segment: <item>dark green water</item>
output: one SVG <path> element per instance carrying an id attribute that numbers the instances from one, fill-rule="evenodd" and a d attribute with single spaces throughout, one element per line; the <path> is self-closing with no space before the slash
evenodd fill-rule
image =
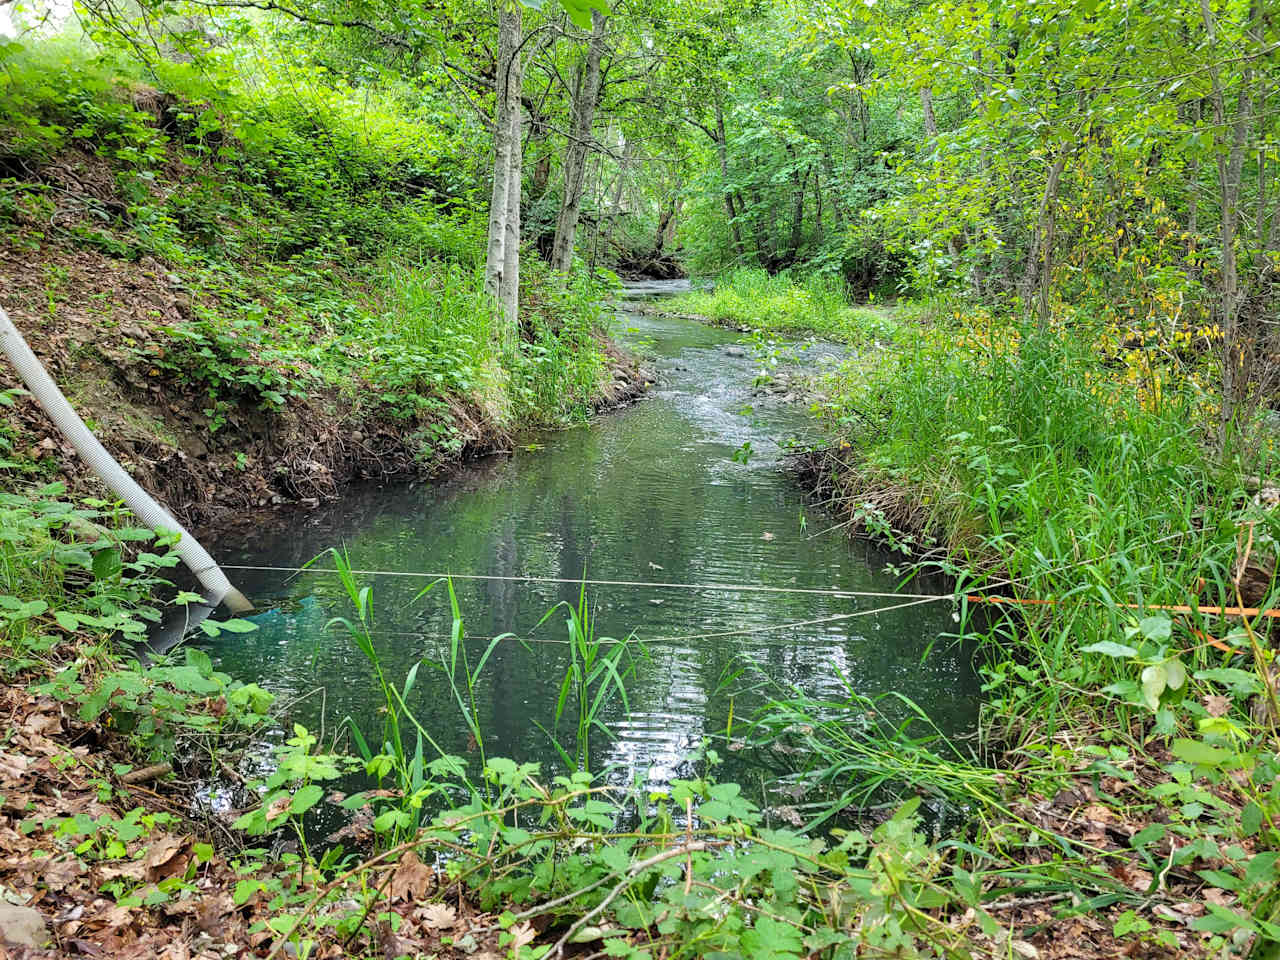
<path id="1" fill-rule="evenodd" d="M 781 472 L 779 440 L 805 428 L 805 410 L 753 395 L 754 363 L 734 334 L 686 321 L 629 314 L 624 309 L 617 323 L 621 340 L 648 341 L 660 382 L 643 401 L 585 427 L 542 437 L 542 446 L 471 466 L 445 486 L 365 487 L 326 508 L 268 518 L 248 537 L 224 539 L 216 551 L 227 564 L 299 567 L 329 546 L 346 547 L 354 567 L 368 570 L 572 578 L 692 584 L 723 584 L 894 592 L 899 581 L 883 570 L 890 558 L 827 529 L 833 522 Z M 873 614 L 894 600 L 704 589 L 604 586 L 588 588 L 602 634 L 621 637 L 635 631 L 649 652 L 629 686 L 630 711 L 615 702 L 607 718 L 616 740 L 593 739 L 593 770 L 614 766 L 614 777 L 661 782 L 680 772 L 683 760 L 707 736 L 724 732 L 732 694 L 739 718 L 763 702 L 763 693 L 741 691 L 747 677 L 768 677 L 818 695 L 842 695 L 844 680 L 863 695 L 901 691 L 926 708 L 944 732 L 969 729 L 977 712 L 978 686 L 965 650 L 939 636 L 954 628 L 949 603 L 933 603 Z M 220 669 L 296 700 L 289 719 L 332 732 L 347 714 L 376 731 L 381 698 L 364 659 L 344 634 L 324 629 L 330 617 L 351 612 L 335 576 L 244 571 L 232 576 L 261 609 L 258 632 L 213 640 L 210 651 Z M 481 685 L 480 709 L 489 754 L 557 765 L 556 754 L 533 720 L 549 726 L 567 652 L 561 644 L 504 642 L 490 660 Z M 375 637 L 387 674 L 399 682 L 417 660 L 447 658 L 450 618 L 443 588 L 415 601 L 426 580 L 381 574 L 363 577 L 375 595 Z M 537 632 L 532 628 L 557 601 L 577 599 L 575 585 L 463 580 L 456 581 L 474 658 L 492 636 L 510 630 L 534 640 L 559 640 L 565 633 L 560 614 Z M 445 748 L 466 754 L 467 736 L 442 675 L 420 669 L 412 707 Z M 753 451 L 747 463 L 734 462 L 733 453 L 749 440 Z M 721 681 L 742 666 L 749 674 L 727 689 Z M 811 623 L 853 612 L 856 618 Z"/>

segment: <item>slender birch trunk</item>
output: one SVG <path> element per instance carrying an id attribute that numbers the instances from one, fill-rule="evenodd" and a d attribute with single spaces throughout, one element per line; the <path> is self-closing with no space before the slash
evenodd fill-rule
<path id="1" fill-rule="evenodd" d="M 1219 455 L 1225 456 L 1247 402 L 1249 357 L 1241 325 L 1241 311 L 1246 291 L 1240 281 L 1236 244 L 1240 223 L 1240 206 L 1243 166 L 1253 122 L 1253 76 L 1251 66 L 1244 66 L 1235 116 L 1229 116 L 1226 97 L 1217 66 L 1211 70 L 1212 85 L 1211 100 L 1220 148 L 1217 160 L 1218 181 L 1221 206 L 1220 245 L 1220 301 L 1218 307 L 1219 324 L 1222 332 L 1221 395 L 1218 430 Z M 1208 0 L 1201 0 L 1201 12 L 1210 51 L 1217 50 L 1216 20 Z M 1254 0 L 1250 5 L 1248 36 L 1256 42 L 1259 16 L 1259 0 Z"/>
<path id="2" fill-rule="evenodd" d="M 509 156 L 508 185 L 506 196 L 507 212 L 504 228 L 504 263 L 501 288 L 501 299 L 507 335 L 517 332 L 519 320 L 520 248 L 523 146 L 523 115 L 521 103 L 521 94 L 523 83 L 523 67 L 518 48 L 513 52 L 510 71 L 509 112 L 511 147 Z M 520 8 L 516 6 L 516 38 L 521 37 Z"/>
<path id="3" fill-rule="evenodd" d="M 1024 303 L 1029 302 L 1033 293 L 1038 293 L 1037 306 L 1037 318 L 1042 327 L 1047 325 L 1049 314 L 1048 296 L 1052 278 L 1052 258 L 1055 235 L 1057 194 L 1061 176 L 1064 171 L 1072 144 L 1062 144 L 1059 149 L 1048 175 L 1039 207 L 1032 247 L 1027 260 L 1022 283 L 1022 296 Z"/>
<path id="4" fill-rule="evenodd" d="M 520 269 L 520 224 L 517 219 L 520 208 L 520 86 L 520 56 L 521 10 L 519 4 L 513 4 L 498 14 L 498 60 L 494 86 L 493 162 L 493 191 L 489 197 L 489 234 L 485 249 L 484 289 L 498 310 L 497 340 L 505 340 L 509 331 L 515 329 L 516 312 L 507 306 L 512 289 L 518 293 L 518 277 L 507 272 Z M 517 169 L 515 197 L 512 197 L 512 165 Z M 512 200 L 515 200 L 516 224 L 511 223 Z M 508 237 L 516 236 L 516 242 L 508 251 Z"/>

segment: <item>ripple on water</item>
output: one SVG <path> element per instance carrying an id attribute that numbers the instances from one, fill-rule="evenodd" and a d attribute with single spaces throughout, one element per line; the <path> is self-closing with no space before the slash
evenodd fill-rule
<path id="1" fill-rule="evenodd" d="M 779 472 L 780 440 L 807 423 L 804 410 L 752 396 L 753 359 L 726 353 L 738 335 L 677 319 L 630 315 L 620 325 L 655 343 L 661 385 L 643 402 L 580 429 L 547 435 L 542 448 L 476 464 L 442 487 L 408 486 L 356 489 L 334 506 L 264 524 L 249 541 L 220 545 L 226 562 L 298 567 L 329 546 L 344 546 L 356 568 L 390 571 L 447 571 L 503 577 L 535 576 L 703 584 L 755 584 L 895 592 L 896 578 L 882 570 L 888 557 L 849 544 L 837 533 L 812 536 L 832 524 Z M 628 684 L 629 712 L 613 702 L 606 717 L 615 739 L 593 739 L 594 765 L 615 764 L 618 778 L 670 779 L 706 735 L 722 732 L 731 706 L 740 718 L 764 702 L 763 681 L 828 698 L 898 691 L 921 703 L 946 731 L 968 728 L 976 713 L 978 686 L 965 652 L 935 639 L 953 627 L 946 603 L 861 615 L 893 600 L 738 591 L 595 587 L 589 593 L 599 633 L 619 638 L 635 631 L 647 645 Z M 242 587 L 260 604 L 259 632 L 209 641 L 221 669 L 297 700 L 290 719 L 331 730 L 347 714 L 369 731 L 380 725 L 381 695 L 363 658 L 348 639 L 324 628 L 331 617 L 348 613 L 345 597 L 332 576 L 264 573 L 246 575 Z M 495 581 L 456 581 L 473 664 L 499 632 L 513 631 L 535 642 L 502 641 L 488 663 L 478 700 L 488 753 L 555 763 L 555 753 L 535 722 L 550 726 L 567 654 L 562 613 L 538 625 L 553 604 L 577 599 L 576 585 Z M 404 577 L 374 576 L 375 641 L 388 676 L 398 681 L 420 658 L 446 659 L 449 651 L 450 608 L 443 586 L 415 599 L 424 582 Z M 421 722 L 448 748 L 463 754 L 468 740 L 442 672 L 420 669 L 412 705 Z M 749 441 L 753 454 L 745 464 L 733 461 L 733 452 Z M 817 348 L 811 357 L 832 356 L 835 348 Z"/>

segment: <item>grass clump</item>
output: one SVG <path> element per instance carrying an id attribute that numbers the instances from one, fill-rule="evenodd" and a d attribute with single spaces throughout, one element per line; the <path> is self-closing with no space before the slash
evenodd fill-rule
<path id="1" fill-rule="evenodd" d="M 985 901 L 1056 893 L 1070 901 L 1034 923 L 1043 950 L 1071 916 L 1095 917 L 1117 943 L 1139 943 L 1185 955 L 1212 955 L 1228 943 L 1253 944 L 1254 956 L 1271 956 L 1277 942 L 1275 850 L 1280 810 L 1272 780 L 1280 766 L 1269 619 L 1221 615 L 1221 608 L 1271 608 L 1279 598 L 1274 576 L 1280 521 L 1260 491 L 1275 464 L 1266 438 L 1232 463 L 1211 454 L 1212 398 L 1196 387 L 1206 376 L 1170 377 L 1167 365 L 1141 364 L 1111 348 L 1113 332 L 1081 315 L 1039 327 L 974 309 L 899 329 L 893 347 L 850 360 L 831 380 L 823 411 L 832 441 L 809 460 L 821 487 L 856 528 L 955 578 L 961 631 L 978 642 L 986 699 L 975 740 L 938 738 L 915 707 L 902 725 L 865 720 L 895 712 L 851 694 L 847 703 L 816 703 L 788 691 L 753 729 L 763 745 L 785 739 L 798 758 L 793 776 L 812 787 L 815 817 L 919 792 L 977 822 L 958 831 L 952 873 L 977 877 Z M 1155 903 L 1194 902 L 1183 929 L 1161 922 L 1184 915 Z M 1167 362 L 1195 366 L 1211 361 L 1186 351 Z"/>
<path id="2" fill-rule="evenodd" d="M 686 293 L 670 301 L 676 310 L 699 315 L 717 324 L 770 334 L 810 334 L 837 341 L 850 341 L 863 338 L 869 333 L 884 334 L 891 328 L 882 310 L 871 307 L 855 307 L 847 301 L 841 280 L 822 274 L 811 274 L 801 280 L 791 273 L 772 275 L 760 268 L 740 268 L 718 277 L 712 290 Z"/>

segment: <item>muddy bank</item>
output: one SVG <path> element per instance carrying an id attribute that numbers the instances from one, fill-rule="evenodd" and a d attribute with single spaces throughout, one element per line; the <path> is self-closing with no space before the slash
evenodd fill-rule
<path id="1" fill-rule="evenodd" d="M 509 448 L 512 429 L 473 403 L 448 395 L 431 415 L 392 416 L 389 403 L 353 403 L 351 389 L 318 386 L 306 364 L 274 360 L 247 346 L 255 369 L 274 369 L 281 379 L 306 384 L 273 410 L 246 398 L 215 409 L 203 385 L 186 382 L 164 362 L 174 343 L 169 331 L 193 318 L 198 306 L 177 273 L 151 258 L 125 262 L 94 251 L 46 247 L 37 251 L 10 246 L 0 249 L 0 288 L 5 291 L 3 305 L 67 396 L 106 447 L 185 524 L 210 524 L 244 510 L 285 503 L 315 504 L 335 498 L 346 484 L 362 480 L 393 480 L 437 477 L 461 461 Z M 31 398 L 16 393 L 12 406 L 0 407 L 0 457 L 11 480 L 64 480 L 73 494 L 106 495 L 103 486 L 86 469 Z M 638 360 L 604 343 L 607 366 L 594 404 L 599 411 L 618 406 L 640 397 L 654 378 Z M 0 362 L 0 392 L 21 386 L 11 366 Z M 368 384 L 356 384 L 355 392 L 376 393 Z M 447 430 L 450 444 L 430 443 Z"/>

